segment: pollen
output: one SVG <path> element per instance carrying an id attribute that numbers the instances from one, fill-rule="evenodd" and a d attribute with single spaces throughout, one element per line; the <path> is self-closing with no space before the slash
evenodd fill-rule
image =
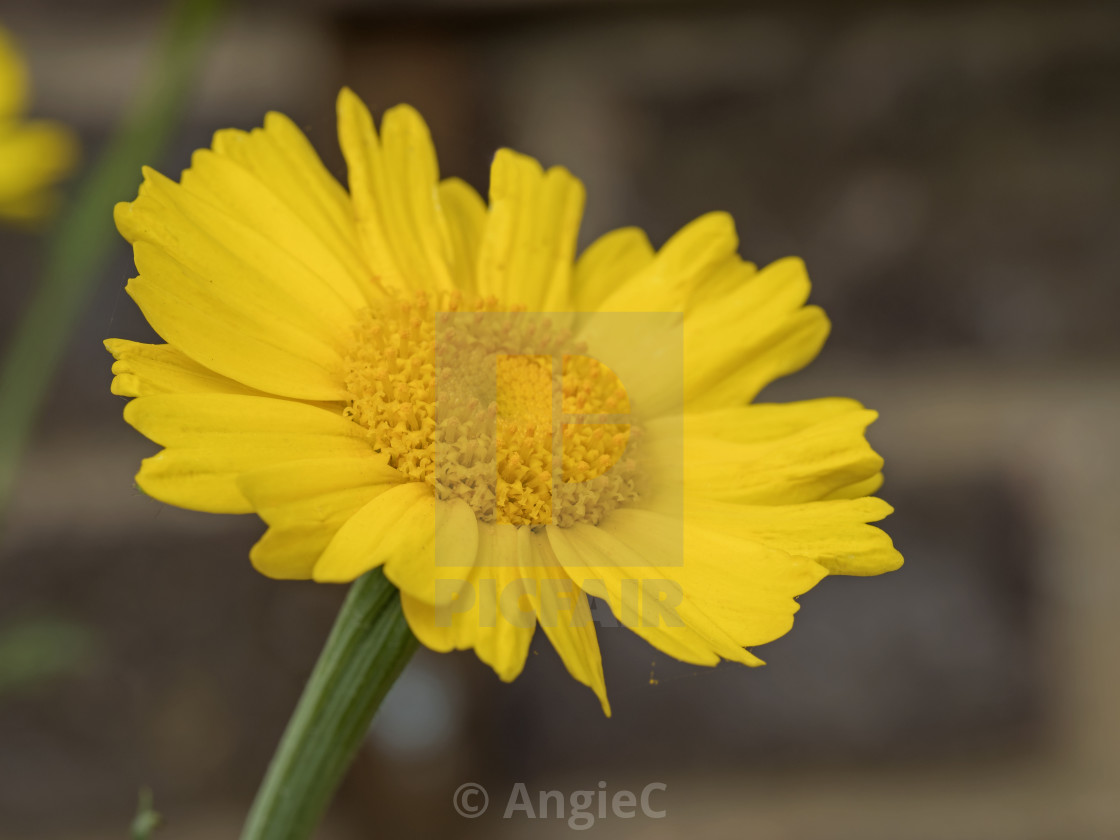
<path id="1" fill-rule="evenodd" d="M 625 420 L 631 408 L 624 388 L 611 371 L 592 357 L 553 316 L 506 308 L 493 298 L 469 300 L 459 293 L 393 298 L 363 313 L 346 360 L 346 381 L 349 397 L 344 414 L 365 429 L 371 446 L 388 457 L 389 464 L 412 480 L 430 483 L 438 499 L 467 501 L 481 521 L 537 526 L 600 522 L 611 510 L 638 499 L 640 478 L 634 452 L 639 430 Z"/>

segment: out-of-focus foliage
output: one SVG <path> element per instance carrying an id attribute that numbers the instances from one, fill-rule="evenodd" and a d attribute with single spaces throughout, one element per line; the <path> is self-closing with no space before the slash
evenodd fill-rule
<path id="1" fill-rule="evenodd" d="M 153 793 L 148 789 L 142 789 L 140 792 L 137 812 L 131 827 L 131 834 L 132 840 L 149 840 L 152 836 L 154 831 L 162 821 L 161 815 L 153 809 Z"/>
<path id="2" fill-rule="evenodd" d="M 93 636 L 87 627 L 71 620 L 54 617 L 43 617 L 22 622 L 0 631 L 0 696 L 34 687 L 46 681 L 78 671 L 88 660 L 94 645 Z"/>
<path id="3" fill-rule="evenodd" d="M 184 0 L 174 9 L 164 43 L 155 50 L 154 65 L 132 113 L 126 117 L 62 214 L 50 241 L 43 277 L 0 365 L 0 511 L 6 508 L 22 452 L 73 326 L 86 304 L 93 285 L 117 241 L 112 220 L 113 203 L 133 196 L 140 166 L 157 161 L 179 121 L 223 3 L 219 0 Z"/>

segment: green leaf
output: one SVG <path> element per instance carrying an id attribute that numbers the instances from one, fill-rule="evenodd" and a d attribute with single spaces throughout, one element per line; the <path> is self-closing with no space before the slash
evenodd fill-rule
<path id="1" fill-rule="evenodd" d="M 305 840 L 310 837 L 368 731 L 377 708 L 417 647 L 417 641 L 410 631 L 401 610 L 399 592 L 378 568 L 354 582 L 262 783 L 241 836 L 241 840 Z"/>

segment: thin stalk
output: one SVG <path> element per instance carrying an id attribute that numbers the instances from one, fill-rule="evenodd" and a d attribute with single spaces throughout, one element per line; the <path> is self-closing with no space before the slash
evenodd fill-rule
<path id="1" fill-rule="evenodd" d="M 310 837 L 352 761 L 383 698 L 401 672 L 418 645 L 402 614 L 399 593 L 378 568 L 354 582 L 263 780 L 242 833 L 241 840 L 305 840 Z"/>

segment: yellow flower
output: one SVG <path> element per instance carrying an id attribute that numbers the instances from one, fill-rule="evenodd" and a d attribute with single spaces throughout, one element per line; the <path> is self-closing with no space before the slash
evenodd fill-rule
<path id="1" fill-rule="evenodd" d="M 28 93 L 27 71 L 22 58 L 8 34 L 0 27 L 0 217 L 14 222 L 33 222 L 49 214 L 58 201 L 54 185 L 73 168 L 77 155 L 77 143 L 69 129 L 52 122 L 40 120 L 27 121 L 24 117 Z"/>
<path id="2" fill-rule="evenodd" d="M 521 673 L 536 624 L 540 624 L 573 677 L 593 689 L 610 714 L 588 593 L 604 599 L 618 620 L 665 653 L 693 664 L 762 663 L 749 649 L 788 632 L 801 595 L 828 573 L 872 576 L 902 564 L 887 535 L 871 525 L 892 510 L 876 497 L 882 463 L 863 437 L 875 415 L 850 399 L 831 398 L 786 404 L 750 404 L 764 385 L 807 364 L 818 352 L 830 327 L 821 309 L 804 305 L 810 286 L 802 262 L 788 258 L 760 270 L 738 258 L 735 228 L 727 214 L 712 213 L 690 223 L 656 252 L 638 228 L 609 232 L 575 258 L 584 187 L 570 174 L 503 148 L 493 159 L 489 204 L 460 179 L 441 180 L 427 127 L 415 110 L 401 105 L 387 112 L 377 133 L 367 107 L 345 88 L 338 99 L 339 135 L 349 174 L 349 191 L 333 180 L 302 133 L 287 117 L 271 112 L 260 130 L 220 130 L 176 183 L 148 169 L 136 200 L 116 206 L 117 227 L 133 247 L 139 273 L 126 287 L 166 345 L 112 339 L 114 393 L 131 398 L 124 419 L 165 449 L 143 462 L 136 483 L 155 499 L 199 511 L 259 514 L 270 527 L 249 555 L 257 570 L 271 577 L 344 582 L 379 566 L 400 589 L 405 617 L 421 642 L 438 651 L 471 648 L 507 682 Z"/>

